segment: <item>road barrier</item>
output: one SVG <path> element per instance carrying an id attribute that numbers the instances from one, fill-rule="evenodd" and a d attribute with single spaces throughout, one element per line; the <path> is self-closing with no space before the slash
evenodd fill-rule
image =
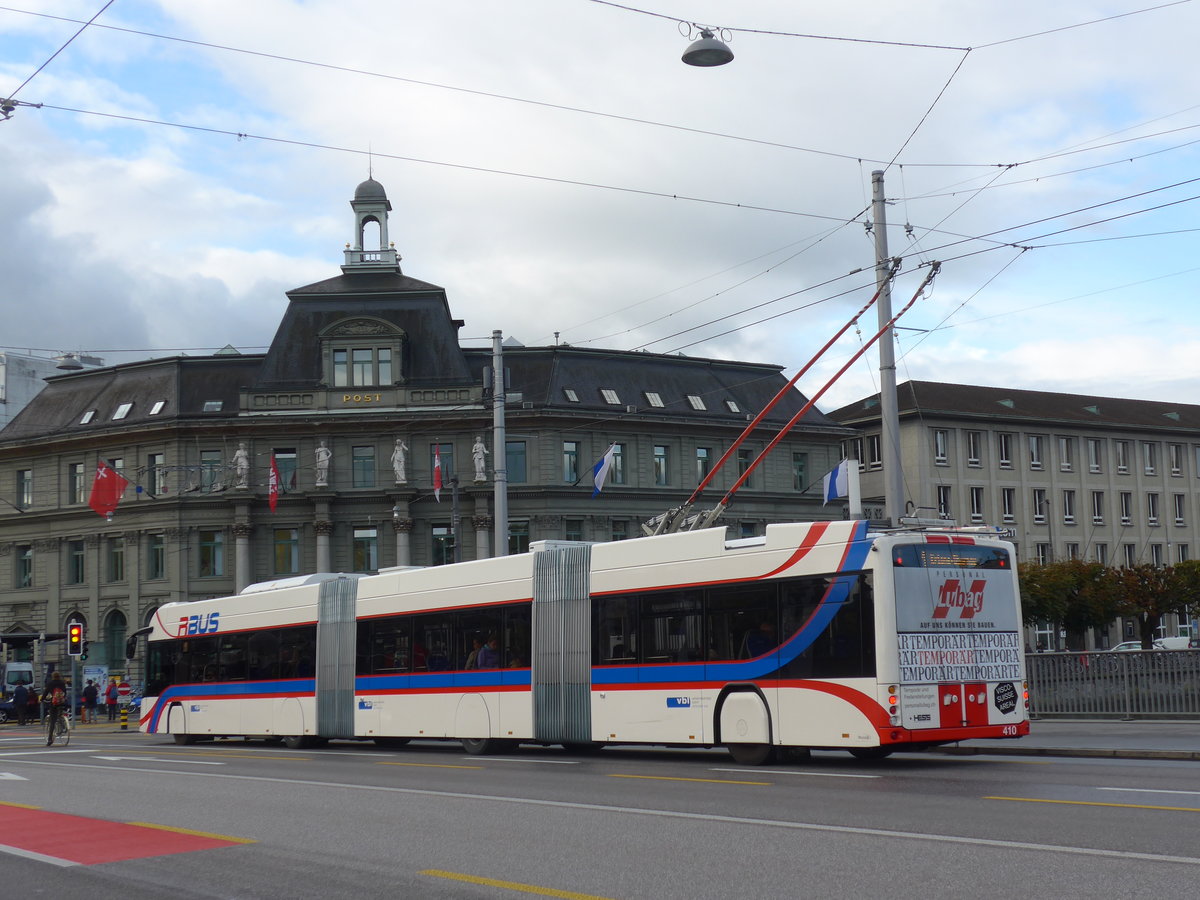
<path id="1" fill-rule="evenodd" d="M 1151 650 L 1147 651 L 1062 652 L 1026 654 L 1032 714 L 1041 718 L 1070 717 L 1130 719 L 1139 718 L 1200 718 L 1200 650 Z"/>

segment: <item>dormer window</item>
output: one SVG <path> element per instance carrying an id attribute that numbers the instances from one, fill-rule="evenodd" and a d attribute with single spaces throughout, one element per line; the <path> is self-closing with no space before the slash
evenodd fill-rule
<path id="1" fill-rule="evenodd" d="M 565 397 L 568 402 L 576 403 L 580 402 L 577 392 L 571 388 L 564 388 L 563 391 Z"/>
<path id="2" fill-rule="evenodd" d="M 151 415 L 159 415 L 165 406 L 165 400 L 156 400 L 152 406 L 148 414 Z"/>
<path id="3" fill-rule="evenodd" d="M 645 391 L 644 395 L 650 407 L 657 408 L 664 408 L 664 403 L 659 393 L 657 392 Z"/>
<path id="4" fill-rule="evenodd" d="M 740 409 L 737 403 L 732 400 L 728 399 L 724 401 L 729 412 L 734 413 L 739 413 Z"/>
<path id="5" fill-rule="evenodd" d="M 692 408 L 697 411 L 705 411 L 707 408 L 703 398 L 698 395 L 688 395 L 687 398 Z"/>
<path id="6" fill-rule="evenodd" d="M 611 389 L 601 389 L 600 391 L 605 402 L 611 405 L 620 405 L 621 402 L 619 396 L 615 390 Z"/>
<path id="7" fill-rule="evenodd" d="M 83 413 L 79 421 L 79 425 L 88 424 L 93 421 L 97 411 L 96 409 L 90 409 Z"/>
<path id="8" fill-rule="evenodd" d="M 401 377 L 401 354 L 405 335 L 400 329 L 381 319 L 360 317 L 339 321 L 324 332 L 321 337 L 326 383 L 334 388 L 357 387 L 383 387 L 395 385 Z"/>
<path id="9" fill-rule="evenodd" d="M 220 412 L 223 408 L 223 400 L 208 400 L 203 403 L 202 412 Z"/>
<path id="10" fill-rule="evenodd" d="M 119 405 L 112 416 L 112 420 L 121 420 L 127 417 L 129 413 L 132 409 L 134 404 L 131 402 L 124 402 Z"/>

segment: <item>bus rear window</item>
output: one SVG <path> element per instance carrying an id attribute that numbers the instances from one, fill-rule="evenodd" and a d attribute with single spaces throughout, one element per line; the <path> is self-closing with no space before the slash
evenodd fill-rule
<path id="1" fill-rule="evenodd" d="M 1007 569 L 1012 567 L 1008 551 L 1000 548 L 961 544 L 902 544 L 894 547 L 892 553 L 894 567 L 911 568 L 962 568 Z"/>

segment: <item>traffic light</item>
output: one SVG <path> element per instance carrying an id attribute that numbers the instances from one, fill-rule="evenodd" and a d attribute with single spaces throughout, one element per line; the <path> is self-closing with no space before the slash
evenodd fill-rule
<path id="1" fill-rule="evenodd" d="M 82 656 L 84 644 L 83 635 L 83 625 L 78 622 L 72 622 L 68 624 L 67 639 L 67 645 L 68 655 L 73 656 Z"/>
<path id="2" fill-rule="evenodd" d="M 90 641 L 86 640 L 82 642 L 82 651 L 80 655 L 80 662 L 88 660 L 88 652 L 90 645 Z"/>

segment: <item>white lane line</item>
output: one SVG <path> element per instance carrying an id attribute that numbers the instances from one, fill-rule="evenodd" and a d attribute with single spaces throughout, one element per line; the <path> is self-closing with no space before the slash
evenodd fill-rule
<path id="1" fill-rule="evenodd" d="M 792 831 L 840 834 L 991 848 L 1109 859 L 1172 863 L 1200 867 L 1200 857 L 1174 855 L 950 835 L 745 817 L 662 809 L 642 808 L 575 802 L 378 785 L 366 785 L 301 779 L 208 772 L 176 771 L 124 767 L 123 771 L 178 778 L 184 777 L 211 778 L 269 784 L 325 788 L 386 794 L 465 800 L 471 803 L 486 802 L 532 807 L 566 809 L 723 824 L 746 825 Z M 28 765 L 113 771 L 112 767 L 78 763 L 22 760 Z"/>
<path id="2" fill-rule="evenodd" d="M 39 755 L 47 753 L 52 753 L 56 755 L 81 754 L 95 754 L 96 748 L 94 747 L 74 750 L 74 751 L 62 748 L 53 748 L 47 747 L 43 744 L 35 749 L 19 751 L 0 752 L 0 757 L 10 757 L 27 756 L 31 754 L 35 754 Z"/>
<path id="3" fill-rule="evenodd" d="M 567 760 L 535 759 L 510 757 L 495 757 L 473 756 L 466 755 L 462 758 L 478 761 L 543 764 L 578 765 L 581 761 Z"/>
<path id="4" fill-rule="evenodd" d="M 29 780 L 14 773 L 0 772 L 0 781 L 8 780 L 11 781 L 19 780 L 24 781 Z"/>
<path id="5" fill-rule="evenodd" d="M 1096 790 L 1106 791 L 1157 794 L 1185 795 L 1192 796 L 1200 796 L 1200 791 L 1188 790 L 1154 789 L 1136 788 L 1100 787 Z"/>
<path id="6" fill-rule="evenodd" d="M 21 857 L 50 864 L 64 868 L 79 865 L 76 862 L 31 851 L 2 844 L 0 844 L 0 853 Z"/>
<path id="7" fill-rule="evenodd" d="M 735 768 L 713 768 L 709 771 L 746 774 L 765 775 L 801 776 L 843 778 L 877 779 L 883 776 L 877 775 L 806 771 Z"/>
<path id="8" fill-rule="evenodd" d="M 131 761 L 146 762 L 150 761 L 164 763 L 181 763 L 201 765 L 220 766 L 226 765 L 222 762 L 197 760 L 181 758 L 174 758 L 170 759 L 141 756 L 134 757 L 122 756 L 108 756 L 96 755 L 91 758 L 109 761 Z"/>

